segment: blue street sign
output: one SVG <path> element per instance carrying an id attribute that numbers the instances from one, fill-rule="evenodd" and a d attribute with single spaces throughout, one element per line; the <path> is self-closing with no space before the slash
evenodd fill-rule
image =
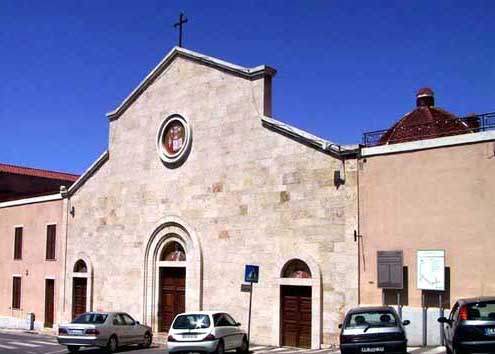
<path id="1" fill-rule="evenodd" d="M 245 282 L 254 283 L 258 283 L 259 275 L 259 266 L 255 265 L 246 265 L 245 268 Z"/>

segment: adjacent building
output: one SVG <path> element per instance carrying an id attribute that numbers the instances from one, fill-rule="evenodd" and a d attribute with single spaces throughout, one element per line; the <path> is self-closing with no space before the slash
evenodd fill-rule
<path id="1" fill-rule="evenodd" d="M 417 107 L 387 130 L 366 134 L 359 163 L 360 285 L 360 304 L 398 304 L 402 309 L 404 318 L 412 320 L 407 332 L 413 345 L 423 344 L 423 309 L 427 308 L 428 344 L 440 344 L 440 327 L 436 321 L 441 308 L 449 310 L 458 298 L 495 294 L 495 267 L 491 261 L 495 247 L 493 235 L 495 222 L 490 218 L 495 209 L 495 187 L 493 181 L 495 174 L 495 114 L 472 115 L 461 119 L 435 105 L 433 90 L 423 89 L 417 93 Z M 444 275 L 422 259 L 422 251 L 434 251 L 444 257 Z M 379 287 L 380 275 L 383 279 L 389 276 L 402 283 L 401 289 L 384 289 Z M 402 255 L 402 263 L 397 265 L 399 270 L 394 271 L 393 251 Z M 378 262 L 379 252 L 385 252 L 385 257 L 383 262 Z"/>
<path id="2" fill-rule="evenodd" d="M 58 312 L 61 308 L 61 282 L 64 256 L 65 232 L 65 203 L 59 191 L 62 186 L 69 187 L 79 176 L 64 173 L 0 164 L 0 322 L 0 326 L 12 328 L 18 327 L 27 328 L 27 313 L 35 313 L 35 328 L 52 328 L 61 316 Z"/>

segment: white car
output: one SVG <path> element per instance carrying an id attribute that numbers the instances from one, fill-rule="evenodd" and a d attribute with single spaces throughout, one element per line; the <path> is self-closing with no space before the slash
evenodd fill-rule
<path id="1" fill-rule="evenodd" d="M 247 353 L 248 345 L 246 332 L 240 328 L 240 323 L 236 322 L 228 313 L 220 311 L 199 311 L 195 312 L 185 313 L 176 316 L 169 331 L 167 347 L 170 353 L 177 352 L 203 352 L 221 354 L 228 350 L 236 349 L 240 353 Z"/>

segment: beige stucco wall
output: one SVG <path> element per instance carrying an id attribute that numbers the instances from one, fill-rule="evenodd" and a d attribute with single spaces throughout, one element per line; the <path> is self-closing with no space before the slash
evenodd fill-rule
<path id="1" fill-rule="evenodd" d="M 28 312 L 35 312 L 37 326 L 43 326 L 45 310 L 45 278 L 55 279 L 55 308 L 54 319 L 57 323 L 60 299 L 58 298 L 64 253 L 63 247 L 65 236 L 65 231 L 63 226 L 63 200 L 57 200 L 38 203 L 0 208 L 0 317 L 4 317 L 3 326 L 17 325 L 22 326 Z M 48 224 L 57 224 L 56 245 L 56 260 L 46 260 L 46 241 Z M 11 310 L 12 298 L 13 275 L 21 275 L 21 310 Z M 14 260 L 14 230 L 16 226 L 23 226 L 23 239 L 22 260 Z M 20 319 L 19 324 L 10 319 Z"/>
<path id="2" fill-rule="evenodd" d="M 361 304 L 381 304 L 381 292 L 377 287 L 377 273 L 376 256 L 378 250 L 404 250 L 404 264 L 409 269 L 409 306 L 421 307 L 421 291 L 416 289 L 416 249 L 444 249 L 446 253 L 446 267 L 450 267 L 451 295 L 450 306 L 458 298 L 483 295 L 493 295 L 495 291 L 495 266 L 493 259 L 495 246 L 493 213 L 495 209 L 495 186 L 493 182 L 495 175 L 494 142 L 481 142 L 472 144 L 368 157 L 360 162 L 359 177 L 360 223 L 363 245 L 363 256 L 361 260 Z"/>
<path id="3" fill-rule="evenodd" d="M 75 217 L 69 217 L 68 258 L 67 280 L 71 280 L 71 268 L 76 260 L 83 255 L 90 261 L 93 273 L 93 310 L 124 310 L 149 323 L 151 307 L 148 298 L 153 290 L 144 282 L 146 250 L 163 223 L 175 220 L 186 229 L 185 235 L 189 266 L 187 275 L 195 277 L 186 290 L 186 310 L 209 309 L 229 310 L 242 324 L 247 325 L 248 294 L 240 292 L 245 264 L 258 264 L 261 268 L 260 282 L 255 288 L 253 298 L 253 342 L 278 345 L 280 271 L 285 262 L 296 256 L 308 261 L 316 278 L 313 282 L 317 325 L 313 334 L 313 347 L 335 341 L 339 323 L 346 310 L 357 303 L 357 250 L 352 234 L 357 222 L 356 183 L 356 160 L 346 162 L 346 184 L 337 189 L 333 181 L 333 170 L 342 170 L 342 163 L 335 158 L 262 127 L 260 119 L 269 105 L 262 99 L 270 97 L 263 79 L 251 81 L 178 57 L 119 119 L 110 123 L 109 159 L 71 198 L 70 203 L 75 209 Z M 162 120 L 174 112 L 187 117 L 193 125 L 192 151 L 186 162 L 178 169 L 170 169 L 161 164 L 156 151 L 156 135 Z M 69 302 L 65 311 L 65 319 L 70 317 L 71 293 L 68 285 L 65 295 Z"/>

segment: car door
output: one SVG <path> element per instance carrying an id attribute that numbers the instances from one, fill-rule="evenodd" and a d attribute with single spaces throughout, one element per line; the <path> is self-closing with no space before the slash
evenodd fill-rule
<path id="1" fill-rule="evenodd" d="M 237 324 L 237 321 L 234 320 L 230 314 L 225 313 L 224 316 L 229 325 L 232 329 L 232 344 L 233 348 L 238 348 L 242 346 L 242 341 L 244 336 L 244 332 L 241 329 Z"/>
<path id="2" fill-rule="evenodd" d="M 450 348 L 452 348 L 453 344 L 454 331 L 455 329 L 458 312 L 459 307 L 459 303 L 456 303 L 453 307 L 449 315 L 448 320 L 449 320 L 444 326 L 444 332 L 446 345 Z"/>
<path id="3" fill-rule="evenodd" d="M 124 322 L 124 325 L 127 337 L 126 342 L 129 344 L 137 344 L 142 342 L 142 337 L 143 339 L 144 333 L 141 327 L 137 325 L 135 320 L 129 315 L 126 313 L 122 313 L 121 316 Z"/>
<path id="4" fill-rule="evenodd" d="M 216 335 L 217 337 L 221 337 L 224 343 L 225 350 L 229 350 L 233 348 L 232 329 L 225 317 L 223 313 L 220 313 L 213 316 Z"/>
<path id="5" fill-rule="evenodd" d="M 120 316 L 120 314 L 112 314 L 113 317 L 110 322 L 111 326 L 109 334 L 109 337 L 113 334 L 117 335 L 118 343 L 120 345 L 125 344 L 125 339 L 123 327 L 123 322 Z"/>

